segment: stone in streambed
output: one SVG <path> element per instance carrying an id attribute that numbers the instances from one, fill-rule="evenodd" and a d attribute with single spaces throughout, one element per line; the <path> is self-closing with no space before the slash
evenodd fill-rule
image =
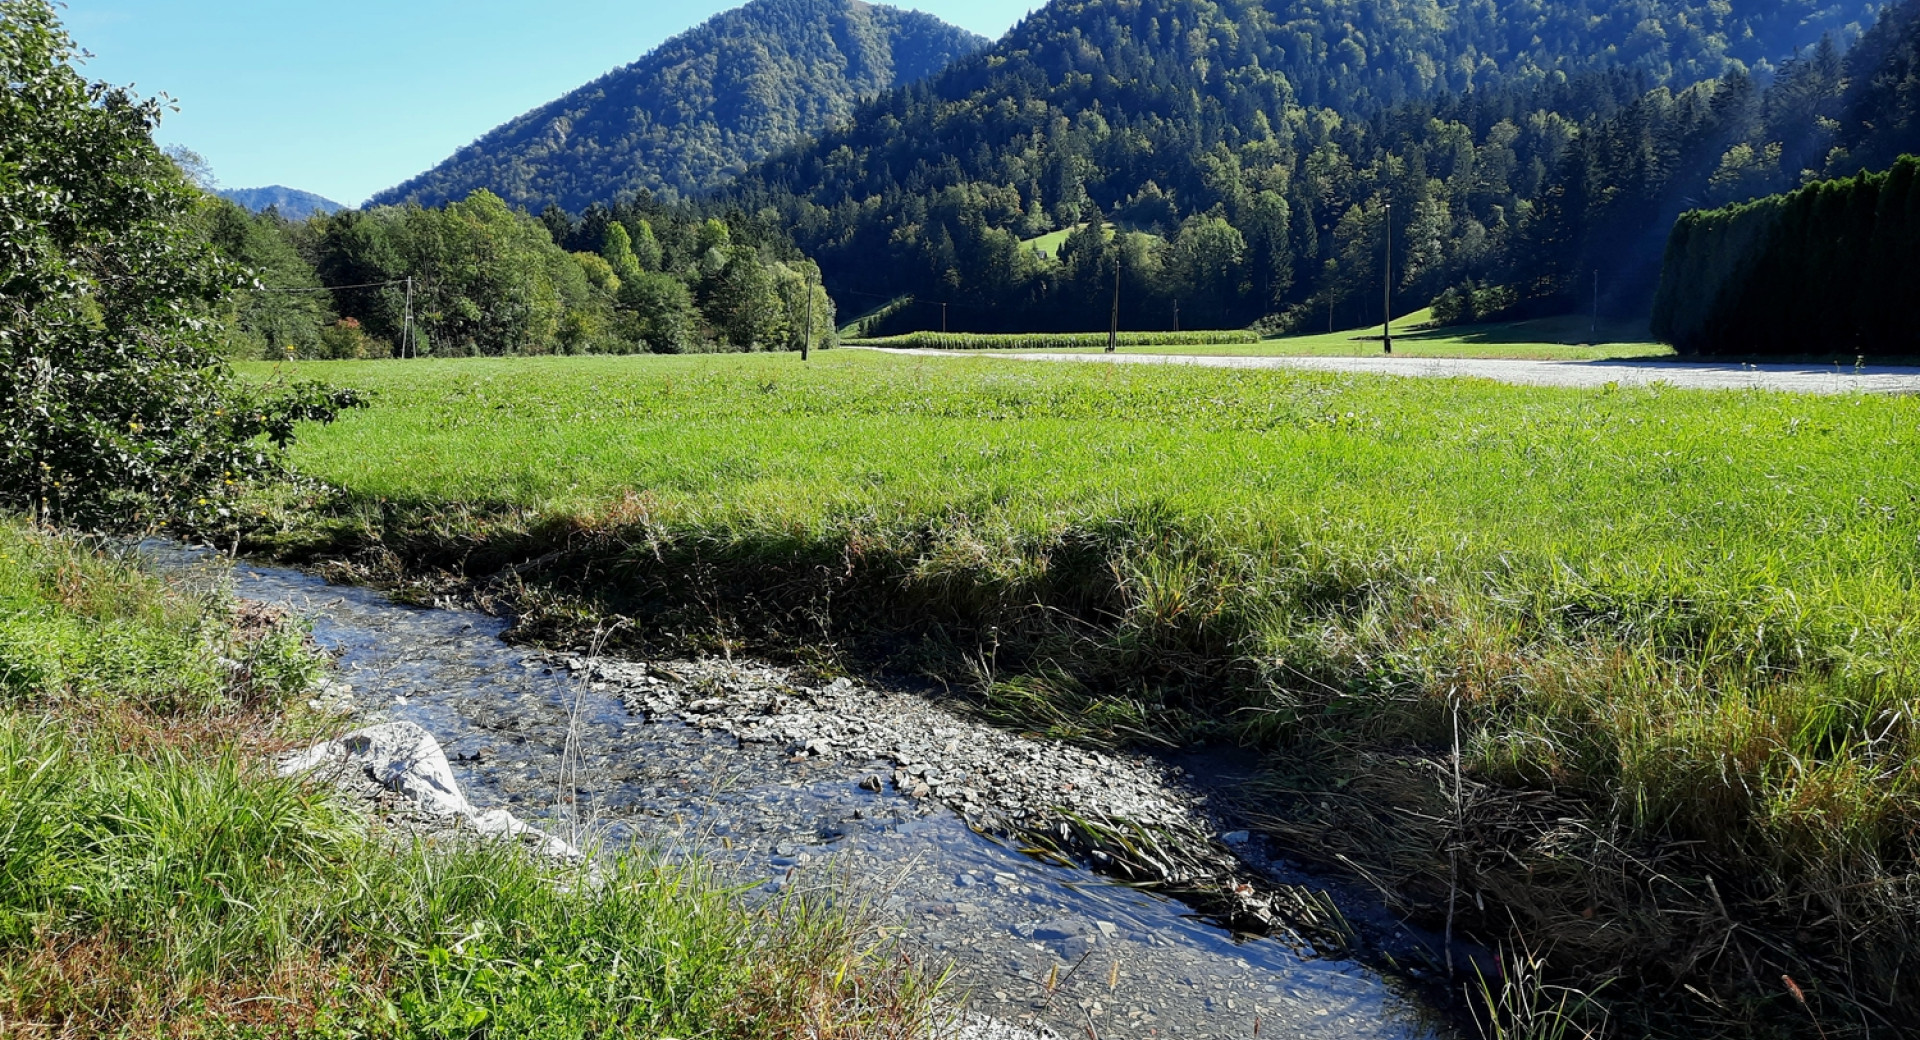
<path id="1" fill-rule="evenodd" d="M 458 818 L 486 837 L 524 839 L 537 846 L 546 856 L 577 861 L 585 857 L 574 846 L 521 821 L 503 809 L 480 811 L 465 798 L 438 741 L 427 730 L 411 722 L 395 722 L 366 727 L 283 759 L 278 766 L 281 776 L 308 774 L 329 766 L 337 770 L 357 769 L 385 789 L 397 793 L 432 815 Z"/>
<path id="2" fill-rule="evenodd" d="M 475 810 L 460 791 L 448 761 L 436 739 L 422 727 L 407 721 L 366 727 L 282 760 L 279 773 L 290 776 L 311 772 L 327 764 L 360 767 L 369 778 L 437 815 L 471 815 Z"/>

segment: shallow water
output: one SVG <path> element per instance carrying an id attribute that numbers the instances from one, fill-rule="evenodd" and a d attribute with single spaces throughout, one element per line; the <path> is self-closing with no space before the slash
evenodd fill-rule
<path id="1" fill-rule="evenodd" d="M 480 807 L 506 806 L 571 838 L 578 827 L 608 848 L 630 843 L 702 856 L 765 893 L 793 885 L 850 890 L 869 902 L 909 949 L 951 971 L 950 993 L 963 995 L 971 1008 L 1007 1021 L 1045 1025 L 1068 1037 L 1205 1039 L 1254 1037 L 1407 1038 L 1445 1036 L 1445 1031 L 1404 987 L 1352 962 L 1314 959 L 1277 938 L 1243 941 L 1192 917 L 1181 904 L 1106 881 L 1088 872 L 1042 863 L 975 833 L 953 812 L 860 783 L 890 766 L 804 758 L 673 723 L 654 725 L 626 711 L 617 695 L 500 640 L 504 623 L 472 612 L 402 607 L 369 590 L 333 586 L 299 572 L 242 565 L 234 572 L 236 591 L 245 598 L 284 606 L 312 620 L 315 640 L 338 656 L 339 678 L 352 686 L 358 707 L 371 717 L 418 722 L 440 738 L 470 800 Z"/>

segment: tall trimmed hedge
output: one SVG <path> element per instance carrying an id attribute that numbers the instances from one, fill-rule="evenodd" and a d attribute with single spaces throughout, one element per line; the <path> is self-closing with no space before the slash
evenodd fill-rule
<path id="1" fill-rule="evenodd" d="M 1915 313 L 1920 290 L 1920 158 L 1905 156 L 1888 171 L 1809 185 L 1795 192 L 1716 210 L 1683 214 L 1671 234 L 1653 319 L 1653 334 L 1685 355 L 1822 355 L 1920 356 L 1920 325 Z"/>

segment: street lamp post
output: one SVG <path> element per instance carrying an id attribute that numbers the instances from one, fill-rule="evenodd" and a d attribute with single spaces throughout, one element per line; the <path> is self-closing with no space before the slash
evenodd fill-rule
<path id="1" fill-rule="evenodd" d="M 806 321 L 802 343 L 802 358 L 803 364 L 810 359 L 813 332 L 814 281 L 810 274 L 805 282 L 806 302 Z"/>

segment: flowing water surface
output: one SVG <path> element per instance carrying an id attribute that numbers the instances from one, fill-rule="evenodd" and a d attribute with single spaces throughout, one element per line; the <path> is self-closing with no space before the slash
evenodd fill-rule
<path id="1" fill-rule="evenodd" d="M 371 718 L 417 722 L 440 738 L 470 801 L 483 808 L 503 806 L 569 836 L 581 820 L 603 848 L 635 842 L 673 854 L 698 854 L 763 893 L 794 885 L 827 887 L 867 901 L 910 951 L 951 973 L 949 992 L 996 1019 L 1048 1027 L 1065 1038 L 1422 1038 L 1448 1035 L 1406 987 L 1349 961 L 1318 959 L 1280 939 L 1238 940 L 1171 901 L 1107 881 L 1091 873 L 1037 861 L 971 830 L 957 814 L 874 786 L 869 778 L 889 767 L 807 758 L 676 723 L 650 723 L 626 710 L 618 696 L 532 652 L 502 642 L 503 622 L 478 613 L 401 606 L 370 590 L 336 586 L 296 571 L 242 565 L 234 570 L 235 591 L 244 598 L 283 606 L 311 620 L 315 639 L 338 658 L 338 678 L 351 685 L 359 709 Z"/>

